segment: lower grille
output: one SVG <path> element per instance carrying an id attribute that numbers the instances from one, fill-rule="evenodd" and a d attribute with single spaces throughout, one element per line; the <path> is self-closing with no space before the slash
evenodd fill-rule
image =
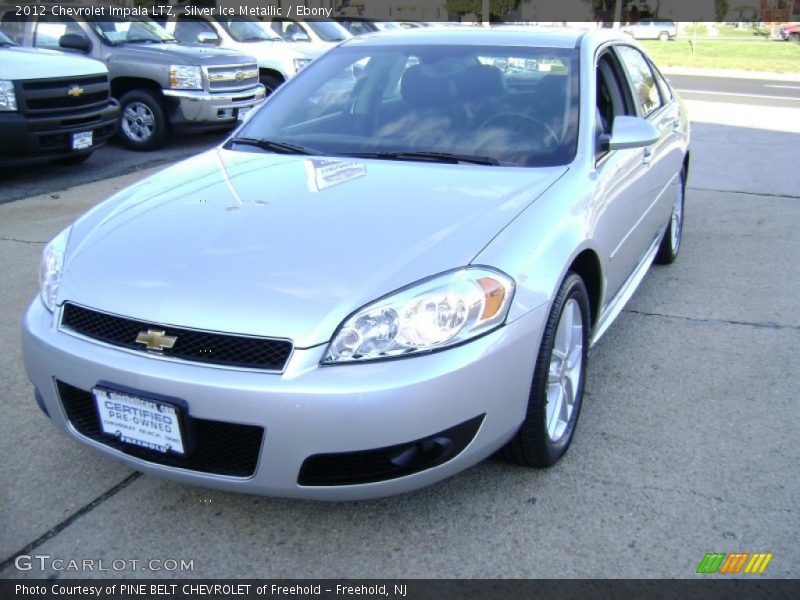
<path id="1" fill-rule="evenodd" d="M 301 468 L 297 484 L 303 486 L 328 486 L 361 484 L 389 480 L 425 470 L 442 464 L 454 458 L 463 451 L 476 435 L 485 415 L 481 415 L 452 428 L 422 439 L 402 444 L 370 450 L 342 453 L 314 455 L 306 459 Z"/>
<path id="2" fill-rule="evenodd" d="M 63 327 L 85 336 L 117 346 L 148 353 L 144 345 L 136 342 L 138 335 L 149 330 L 163 331 L 165 335 L 177 338 L 172 348 L 161 350 L 157 354 L 188 361 L 229 366 L 279 371 L 283 369 L 292 351 L 292 343 L 287 340 L 249 337 L 193 330 L 145 322 L 113 315 L 66 303 L 63 310 L 61 323 Z"/>
<path id="3" fill-rule="evenodd" d="M 58 392 L 68 420 L 79 434 L 134 457 L 156 464 L 206 473 L 239 477 L 251 477 L 255 472 L 264 434 L 262 427 L 199 419 L 185 415 L 186 436 L 193 440 L 194 450 L 191 454 L 184 456 L 168 454 L 124 443 L 103 433 L 98 417 L 93 394 L 57 380 Z"/>

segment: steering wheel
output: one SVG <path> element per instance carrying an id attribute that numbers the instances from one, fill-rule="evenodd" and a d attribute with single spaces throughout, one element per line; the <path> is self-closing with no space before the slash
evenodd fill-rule
<path id="1" fill-rule="evenodd" d="M 538 129 L 546 133 L 545 140 L 549 135 L 556 144 L 558 141 L 558 136 L 550 126 L 540 119 L 522 113 L 512 112 L 504 112 L 489 117 L 480 124 L 479 129 L 485 129 L 501 121 L 508 120 L 511 126 L 509 130 L 518 134 L 519 132 L 519 125 L 518 121 L 521 120 L 533 125 Z"/>

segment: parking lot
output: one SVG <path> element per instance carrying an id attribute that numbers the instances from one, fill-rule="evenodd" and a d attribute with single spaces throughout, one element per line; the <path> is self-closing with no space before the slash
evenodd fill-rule
<path id="1" fill-rule="evenodd" d="M 156 577 L 517 577 L 692 577 L 705 552 L 772 552 L 768 576 L 799 577 L 800 431 L 795 393 L 800 369 L 800 251 L 797 228 L 800 221 L 800 107 L 790 101 L 767 108 L 706 95 L 686 101 L 694 122 L 683 253 L 672 267 L 654 267 L 618 321 L 592 351 L 586 398 L 574 444 L 565 459 L 548 471 L 524 470 L 493 458 L 439 485 L 411 494 L 379 500 L 331 504 L 236 495 L 176 484 L 137 474 L 57 433 L 38 409 L 22 365 L 18 320 L 36 290 L 39 257 L 45 242 L 87 208 L 171 161 L 215 144 L 219 136 L 188 136 L 157 157 L 111 148 L 96 155 L 80 169 L 47 173 L 48 166 L 19 172 L 1 183 L 0 223 L 0 253 L 4 274 L 0 295 L 0 402 L 5 412 L 0 422 L 0 498 L 4 511 L 0 535 L 0 577 L 87 576 L 93 573 L 14 568 L 14 556 L 29 553 L 67 559 L 192 561 L 192 570 L 153 571 L 127 565 L 119 575 Z"/>

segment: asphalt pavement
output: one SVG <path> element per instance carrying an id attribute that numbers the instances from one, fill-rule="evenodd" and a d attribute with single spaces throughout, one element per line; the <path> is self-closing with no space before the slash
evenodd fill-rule
<path id="1" fill-rule="evenodd" d="M 763 107 L 779 107 L 800 108 L 800 80 L 796 81 L 765 79 L 730 78 L 683 75 L 672 74 L 667 76 L 673 85 L 686 100 L 703 100 L 712 102 L 740 104 Z"/>
<path id="2" fill-rule="evenodd" d="M 435 486 L 414 493 L 379 500 L 330 504 L 236 495 L 168 482 L 134 472 L 56 432 L 37 408 L 21 363 L 19 317 L 37 288 L 36 271 L 43 243 L 79 214 L 107 196 L 153 171 L 149 169 L 71 187 L 50 173 L 46 192 L 0 206 L 0 258 L 4 270 L 0 298 L 0 403 L 5 411 L 0 422 L 0 507 L 0 577 L 146 576 L 151 577 L 665 577 L 692 578 L 705 552 L 772 552 L 768 577 L 800 577 L 799 499 L 800 431 L 796 397 L 800 367 L 800 169 L 800 105 L 757 110 L 751 104 L 703 99 L 688 101 L 694 132 L 683 248 L 674 266 L 653 268 L 617 322 L 591 353 L 585 403 L 572 449 L 556 467 L 545 471 L 527 470 L 492 459 Z M 13 561 L 19 554 L 126 562 L 121 572 L 77 572 L 37 567 L 21 572 Z M 149 571 L 151 559 L 192 561 L 191 569 Z"/>

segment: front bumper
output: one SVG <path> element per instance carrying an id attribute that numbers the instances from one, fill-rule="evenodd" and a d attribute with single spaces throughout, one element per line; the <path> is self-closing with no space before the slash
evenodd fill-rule
<path id="1" fill-rule="evenodd" d="M 414 490 L 450 476 L 495 453 L 515 432 L 524 418 L 536 354 L 547 314 L 546 305 L 489 334 L 465 344 L 425 356 L 371 363 L 319 367 L 326 345 L 295 350 L 283 374 L 236 370 L 160 360 L 99 344 L 59 330 L 54 317 L 36 297 L 23 319 L 23 350 L 26 369 L 53 423 L 79 440 L 130 465 L 134 469 L 188 483 L 241 492 L 290 497 L 340 500 L 376 497 Z M 59 384 L 90 392 L 100 382 L 185 401 L 187 414 L 193 419 L 261 426 L 265 431 L 253 476 L 239 477 L 211 474 L 142 460 L 79 433 L 68 420 L 58 392 Z M 441 432 L 484 415 L 479 428 L 464 450 L 447 461 L 418 472 L 383 481 L 346 485 L 301 485 L 298 481 L 304 461 L 314 455 L 355 452 L 403 444 Z"/>
<path id="2" fill-rule="evenodd" d="M 61 159 L 90 152 L 104 145 L 111 136 L 115 133 L 119 116 L 119 105 L 116 100 L 111 100 L 105 107 L 48 115 L 28 115 L 15 112 L 0 112 L 0 166 L 15 166 Z M 93 143 L 91 147 L 81 150 L 71 150 L 71 135 L 76 133 L 93 131 Z"/>
<path id="3" fill-rule="evenodd" d="M 170 121 L 176 127 L 187 128 L 204 129 L 229 126 L 236 123 L 240 116 L 240 111 L 246 111 L 263 102 L 265 95 L 265 89 L 263 85 L 259 84 L 252 88 L 238 92 L 210 93 L 206 91 L 176 90 L 167 89 L 163 91 L 169 105 Z"/>

